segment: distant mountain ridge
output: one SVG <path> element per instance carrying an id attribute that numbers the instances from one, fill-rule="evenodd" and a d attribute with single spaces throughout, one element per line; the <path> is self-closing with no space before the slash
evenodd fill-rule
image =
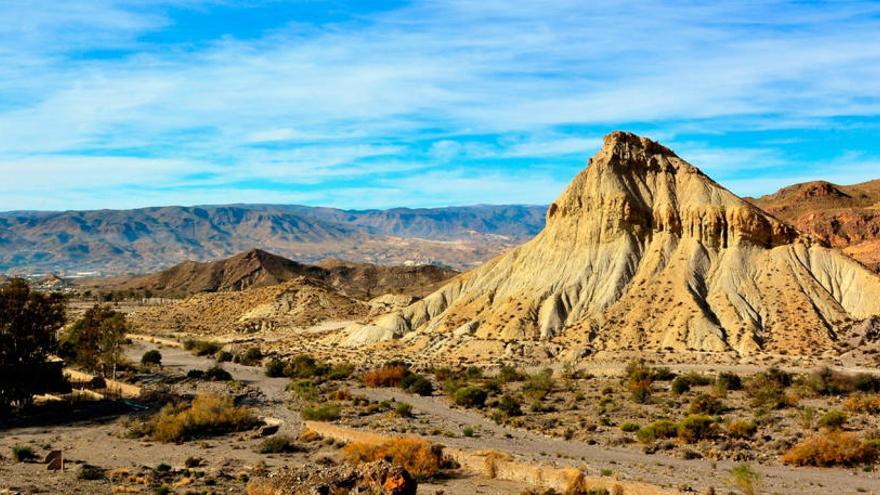
<path id="1" fill-rule="evenodd" d="M 461 269 L 470 268 L 532 237 L 543 227 L 545 207 L 522 205 L 485 205 L 428 209 L 350 210 L 292 205 L 223 205 L 183 207 L 176 206 L 135 209 L 51 212 L 18 211 L 0 213 L 0 272 L 77 271 L 98 270 L 106 274 L 148 273 L 188 260 L 206 261 L 219 259 L 255 248 L 265 249 L 281 256 L 307 262 L 316 262 L 329 257 L 377 264 L 439 264 Z"/>

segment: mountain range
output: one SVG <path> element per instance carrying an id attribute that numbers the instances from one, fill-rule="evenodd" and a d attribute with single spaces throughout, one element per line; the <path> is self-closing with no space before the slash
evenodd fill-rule
<path id="1" fill-rule="evenodd" d="M 849 338 L 855 323 L 880 313 L 880 277 L 819 237 L 801 231 L 722 187 L 665 146 L 628 132 L 614 132 L 606 137 L 603 147 L 548 209 L 545 228 L 530 241 L 448 282 L 443 288 L 404 309 L 349 328 L 341 342 L 354 346 L 400 338 L 422 355 L 515 356 L 526 352 L 523 343 L 542 342 L 554 345 L 551 356 L 563 351 L 581 355 L 599 351 L 686 351 L 747 355 L 759 352 L 815 355 L 836 349 L 845 337 Z"/>
<path id="2" fill-rule="evenodd" d="M 473 206 L 430 209 L 346 210 L 317 207 L 266 205 L 187 206 L 175 206 L 125 210 L 44 212 L 22 211 L 0 213 L 0 272 L 83 272 L 98 271 L 105 275 L 152 272 L 185 261 L 210 261 L 258 248 L 304 262 L 314 262 L 327 258 L 379 264 L 438 264 L 466 270 L 532 237 L 543 225 L 544 206 Z"/>

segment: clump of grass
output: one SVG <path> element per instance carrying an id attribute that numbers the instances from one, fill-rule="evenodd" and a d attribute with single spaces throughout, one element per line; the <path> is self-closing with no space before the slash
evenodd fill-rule
<path id="1" fill-rule="evenodd" d="M 862 440 L 854 432 L 826 431 L 809 437 L 786 452 L 781 459 L 783 463 L 799 466 L 816 466 L 820 467 L 841 466 L 851 466 L 876 462 L 878 455 L 878 446 L 876 441 Z"/>
<path id="2" fill-rule="evenodd" d="M 429 479 L 439 474 L 442 464 L 442 448 L 432 445 L 424 440 L 409 438 L 395 438 L 379 444 L 360 442 L 353 442 L 342 449 L 343 458 L 347 461 L 356 464 L 385 459 L 395 465 L 403 467 L 416 479 L 420 481 Z"/>
<path id="3" fill-rule="evenodd" d="M 530 376 L 526 379 L 522 386 L 522 391 L 525 396 L 534 401 L 539 401 L 545 399 L 553 390 L 555 386 L 555 382 L 553 378 L 553 371 L 550 369 L 545 369 L 540 372 Z"/>
<path id="4" fill-rule="evenodd" d="M 475 432 L 473 428 L 469 426 L 467 426 L 463 428 L 462 432 L 463 436 L 468 437 L 473 437 Z"/>
<path id="5" fill-rule="evenodd" d="M 847 415 L 843 411 L 831 410 L 824 414 L 819 421 L 819 426 L 831 430 L 838 430 L 842 429 L 847 420 Z"/>
<path id="6" fill-rule="evenodd" d="M 758 491 L 758 486 L 760 479 L 760 475 L 747 463 L 740 463 L 731 470 L 731 482 L 745 495 L 757 495 Z"/>
<path id="7" fill-rule="evenodd" d="M 395 408 L 395 411 L 398 416 L 404 418 L 408 418 L 412 416 L 412 406 L 405 402 L 398 402 Z"/>
<path id="8" fill-rule="evenodd" d="M 460 388 L 454 392 L 453 397 L 455 404 L 465 407 L 472 408 L 482 408 L 485 404 L 488 394 L 484 389 L 476 386 L 468 386 Z"/>
<path id="9" fill-rule="evenodd" d="M 17 462 L 27 462 L 36 459 L 36 455 L 31 447 L 25 446 L 16 445 L 11 448 L 12 455 L 13 459 Z"/>
<path id="10" fill-rule="evenodd" d="M 621 430 L 628 433 L 636 432 L 641 428 L 639 424 L 634 422 L 624 422 L 620 427 Z"/>
<path id="11" fill-rule="evenodd" d="M 292 438 L 285 435 L 276 435 L 266 439 L 258 446 L 257 451 L 262 454 L 270 454 L 293 453 L 305 451 L 303 447 L 297 444 Z"/>
<path id="12" fill-rule="evenodd" d="M 230 398 L 212 394 L 199 394 L 189 406 L 175 406 L 171 404 L 166 405 L 160 412 L 151 418 L 143 426 L 141 431 L 157 441 L 166 442 L 175 442 L 251 429 L 261 423 L 248 408 L 235 406 Z"/>
<path id="13" fill-rule="evenodd" d="M 320 421 L 327 422 L 339 420 L 341 413 L 340 408 L 334 404 L 324 404 L 319 406 L 309 407 L 304 407 L 301 412 L 301 415 L 303 419 L 311 421 Z"/>

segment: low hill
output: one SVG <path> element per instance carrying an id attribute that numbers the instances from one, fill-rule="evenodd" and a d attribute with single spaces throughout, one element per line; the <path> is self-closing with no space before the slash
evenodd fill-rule
<path id="1" fill-rule="evenodd" d="M 210 262 L 185 262 L 156 273 L 132 278 L 117 278 L 89 281 L 83 286 L 104 291 L 123 291 L 130 290 L 168 296 L 183 296 L 204 292 L 238 291 L 275 285 L 297 278 L 309 279 L 323 284 L 350 297 L 365 300 L 384 294 L 395 293 L 421 297 L 431 292 L 458 272 L 433 265 L 407 266 L 385 266 L 329 260 L 317 266 L 299 263 L 258 249 L 254 249 L 228 258 Z"/>

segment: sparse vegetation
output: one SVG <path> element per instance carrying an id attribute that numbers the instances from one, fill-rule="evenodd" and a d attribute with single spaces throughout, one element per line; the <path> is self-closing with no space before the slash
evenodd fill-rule
<path id="1" fill-rule="evenodd" d="M 637 439 L 642 443 L 652 443 L 658 440 L 663 439 L 674 438 L 678 436 L 678 426 L 674 421 L 662 419 L 639 429 L 636 433 Z"/>
<path id="2" fill-rule="evenodd" d="M 191 351 L 196 356 L 214 356 L 221 350 L 222 346 L 217 342 L 189 339 L 184 341 L 183 345 L 185 350 Z"/>
<path id="3" fill-rule="evenodd" d="M 425 441 L 411 438 L 395 438 L 380 444 L 374 444 L 359 442 L 352 443 L 343 448 L 343 457 L 349 462 L 356 464 L 384 459 L 409 471 L 412 476 L 418 480 L 430 479 L 438 474 L 442 465 L 442 449 L 438 446 L 434 446 Z"/>
<path id="4" fill-rule="evenodd" d="M 204 437 L 251 429 L 260 423 L 248 408 L 235 406 L 230 398 L 212 394 L 201 394 L 196 397 L 190 405 L 178 405 L 168 404 L 158 413 L 143 423 L 139 431 L 155 440 L 163 442 L 179 442 Z"/>
<path id="5" fill-rule="evenodd" d="M 474 386 L 466 386 L 455 391 L 453 395 L 453 401 L 458 405 L 470 408 L 480 408 L 484 406 L 488 395 L 484 389 Z"/>

